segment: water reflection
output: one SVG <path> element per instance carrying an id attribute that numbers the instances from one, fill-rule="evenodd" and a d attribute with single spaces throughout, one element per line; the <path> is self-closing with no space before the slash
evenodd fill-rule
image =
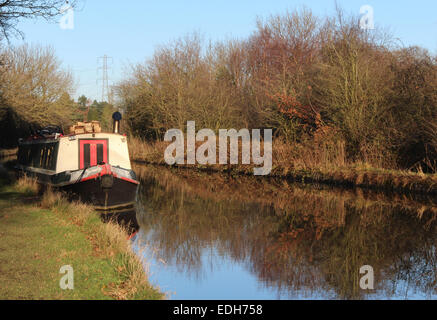
<path id="1" fill-rule="evenodd" d="M 137 215 L 135 208 L 126 208 L 126 209 L 106 211 L 98 211 L 102 220 L 105 222 L 112 221 L 118 224 L 124 228 L 127 232 L 129 236 L 135 234 L 139 229 L 139 225 L 136 217 Z"/>
<path id="2" fill-rule="evenodd" d="M 435 249 L 437 208 L 433 199 L 386 195 L 358 190 L 334 190 L 324 187 L 305 187 L 281 181 L 213 174 L 202 174 L 190 171 L 153 167 L 139 166 L 134 168 L 142 181 L 137 206 L 140 229 L 135 239 L 136 248 L 142 252 L 152 264 L 150 270 L 159 285 L 168 285 L 165 290 L 176 291 L 175 298 L 238 298 L 243 299 L 312 298 L 361 299 L 390 298 L 437 298 L 436 283 L 437 254 Z M 371 265 L 375 272 L 375 290 L 365 291 L 359 288 L 359 268 L 364 265 Z"/>

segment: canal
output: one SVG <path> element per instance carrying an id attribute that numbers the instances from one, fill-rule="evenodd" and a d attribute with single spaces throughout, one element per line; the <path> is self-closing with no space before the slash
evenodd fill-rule
<path id="1" fill-rule="evenodd" d="M 263 177 L 235 177 L 231 175 L 200 173 L 193 170 L 137 165 L 133 168 L 141 181 L 136 211 L 139 229 L 132 239 L 134 250 L 143 259 L 145 269 L 152 283 L 156 285 L 172 299 L 437 299 L 437 227 L 437 200 L 424 196 L 396 195 L 353 189 L 341 189 L 324 186 L 296 184 L 285 180 L 276 180 Z M 373 289 L 363 289 L 360 285 L 360 267 L 371 266 L 374 276 Z"/>

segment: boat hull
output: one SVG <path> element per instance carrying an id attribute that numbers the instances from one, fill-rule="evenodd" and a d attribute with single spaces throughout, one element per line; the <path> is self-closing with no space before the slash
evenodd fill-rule
<path id="1" fill-rule="evenodd" d="M 97 209 L 104 210 L 108 210 L 132 206 L 135 202 L 139 183 L 135 177 L 135 173 L 131 170 L 114 167 L 107 164 L 87 168 L 82 170 L 78 170 L 71 172 L 63 172 L 55 174 L 51 174 L 35 168 L 21 167 L 16 168 L 20 173 L 35 177 L 40 184 L 47 186 L 66 192 L 70 200 L 76 200 L 93 205 Z"/>
<path id="2" fill-rule="evenodd" d="M 114 177 L 112 187 L 108 188 L 102 187 L 101 179 L 97 178 L 95 179 L 91 179 L 60 187 L 60 189 L 69 193 L 72 197 L 76 198 L 82 202 L 93 205 L 96 209 L 107 210 L 133 205 L 135 203 L 138 186 L 139 185 L 116 177 Z"/>

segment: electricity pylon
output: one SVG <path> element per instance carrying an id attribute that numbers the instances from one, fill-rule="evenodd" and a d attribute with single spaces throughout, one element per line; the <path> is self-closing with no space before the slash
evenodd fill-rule
<path id="1" fill-rule="evenodd" d="M 102 82 L 102 86 L 101 90 L 102 94 L 102 98 L 101 102 L 106 101 L 109 103 L 112 103 L 111 98 L 112 98 L 109 90 L 109 83 L 108 70 L 109 68 L 108 63 L 108 59 L 112 64 L 113 60 L 112 57 L 109 57 L 105 54 L 104 56 L 100 57 L 97 58 L 97 62 L 99 65 L 101 60 L 103 66 L 99 66 L 97 70 L 99 72 L 100 68 L 102 71 L 102 78 L 97 78 L 97 84 L 100 80 Z"/>

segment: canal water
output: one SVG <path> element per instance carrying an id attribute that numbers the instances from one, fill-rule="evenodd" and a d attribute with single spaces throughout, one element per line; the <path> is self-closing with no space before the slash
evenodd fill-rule
<path id="1" fill-rule="evenodd" d="M 135 170 L 141 181 L 137 205 L 137 220 L 140 228 L 132 240 L 135 251 L 142 258 L 151 282 L 159 287 L 171 299 L 437 299 L 437 199 L 407 195 L 392 195 L 360 190 L 335 189 L 324 186 L 295 184 L 285 180 L 274 180 L 263 177 L 234 177 L 230 175 L 201 173 L 190 170 L 148 166 L 135 166 Z M 371 290 L 371 272 L 375 281 Z"/>

